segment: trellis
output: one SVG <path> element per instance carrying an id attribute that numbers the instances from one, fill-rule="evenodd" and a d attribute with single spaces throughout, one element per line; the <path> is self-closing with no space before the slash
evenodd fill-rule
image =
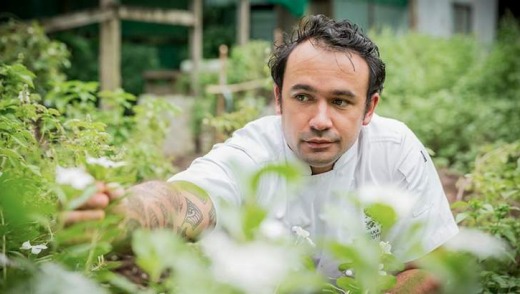
<path id="1" fill-rule="evenodd" d="M 190 10 L 133 7 L 119 4 L 116 0 L 100 0 L 98 8 L 69 13 L 41 20 L 45 32 L 53 32 L 71 29 L 95 23 L 100 23 L 100 56 L 99 60 L 100 78 L 100 85 L 102 90 L 114 90 L 121 87 L 121 20 L 126 20 L 185 26 L 190 27 L 189 33 L 190 47 L 190 57 L 192 61 L 191 80 L 191 90 L 195 96 L 198 92 L 198 73 L 202 56 L 202 0 L 192 0 Z"/>

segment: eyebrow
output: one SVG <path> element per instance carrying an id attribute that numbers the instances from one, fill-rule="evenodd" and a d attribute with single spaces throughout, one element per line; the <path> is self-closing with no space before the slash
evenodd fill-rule
<path id="1" fill-rule="evenodd" d="M 291 91 L 299 90 L 303 90 L 309 92 L 315 93 L 318 92 L 315 88 L 309 85 L 303 84 L 297 84 L 291 87 Z"/>
<path id="2" fill-rule="evenodd" d="M 291 91 L 302 90 L 313 93 L 317 93 L 318 91 L 317 89 L 309 85 L 303 84 L 297 84 L 291 87 Z M 356 96 L 352 91 L 348 90 L 334 90 L 329 93 L 333 96 L 339 96 L 351 98 L 355 98 Z"/>

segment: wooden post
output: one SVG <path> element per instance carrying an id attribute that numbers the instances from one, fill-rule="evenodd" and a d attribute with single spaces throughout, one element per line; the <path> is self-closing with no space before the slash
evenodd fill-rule
<path id="1" fill-rule="evenodd" d="M 190 44 L 192 64 L 191 79 L 191 89 L 192 95 L 197 96 L 200 94 L 199 76 L 200 64 L 202 60 L 202 0 L 192 0 L 191 5 L 191 9 L 193 14 L 194 20 L 194 24 L 190 30 Z"/>
<path id="2" fill-rule="evenodd" d="M 121 36 L 120 21 L 116 12 L 117 10 L 117 5 L 116 0 L 100 0 L 100 5 L 101 11 L 109 11 L 109 17 L 100 24 L 101 28 L 99 68 L 100 72 L 100 82 L 102 90 L 114 90 L 121 87 L 120 53 L 121 51 Z"/>
<path id="3" fill-rule="evenodd" d="M 417 31 L 417 0 L 410 0 L 409 3 L 409 27 L 411 31 Z"/>
<path id="4" fill-rule="evenodd" d="M 276 47 L 277 47 L 283 44 L 284 40 L 283 38 L 284 38 L 282 29 L 278 27 L 279 28 L 275 28 L 273 32 L 273 46 Z"/>
<path id="5" fill-rule="evenodd" d="M 237 10 L 238 16 L 238 20 L 237 25 L 238 23 L 237 34 L 237 41 L 238 45 L 242 45 L 246 44 L 249 40 L 250 34 L 250 0 L 239 0 L 239 6 Z"/>
<path id="6" fill-rule="evenodd" d="M 227 71 L 228 47 L 224 44 L 219 46 L 219 57 L 220 63 L 219 80 L 219 84 L 223 89 L 227 83 Z M 221 92 L 216 95 L 216 110 L 215 116 L 220 116 L 226 112 L 226 103 L 224 94 L 225 93 Z M 217 129 L 214 134 L 214 142 L 222 142 L 226 139 L 226 135 L 221 131 Z"/>
<path id="7" fill-rule="evenodd" d="M 228 51 L 228 47 L 224 44 L 219 46 L 219 58 L 220 62 L 219 81 L 219 85 L 222 87 L 226 85 L 227 83 L 227 67 Z M 216 115 L 218 116 L 222 114 L 226 111 L 225 98 L 223 93 L 219 93 L 217 96 L 217 102 Z"/>

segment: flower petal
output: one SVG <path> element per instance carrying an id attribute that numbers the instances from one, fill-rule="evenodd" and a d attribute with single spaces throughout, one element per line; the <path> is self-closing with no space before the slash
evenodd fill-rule
<path id="1" fill-rule="evenodd" d="M 35 246 L 36 247 L 32 247 L 31 252 L 31 253 L 36 255 L 40 253 L 42 250 L 42 249 Z"/>
<path id="2" fill-rule="evenodd" d="M 31 246 L 30 241 L 25 241 L 27 242 L 24 242 L 20 248 L 20 249 L 27 250 L 31 249 L 32 248 L 32 244 Z"/>

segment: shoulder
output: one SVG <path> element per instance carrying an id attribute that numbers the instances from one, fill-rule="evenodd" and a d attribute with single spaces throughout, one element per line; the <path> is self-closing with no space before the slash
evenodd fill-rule
<path id="1" fill-rule="evenodd" d="M 283 134 L 281 128 L 281 118 L 277 115 L 268 115 L 260 118 L 248 123 L 242 128 L 235 131 L 231 137 L 218 147 L 226 147 L 240 150 L 252 158 L 252 160 L 258 163 L 277 160 L 283 149 Z"/>
<path id="2" fill-rule="evenodd" d="M 428 158 L 428 154 L 423 145 L 408 126 L 399 120 L 383 117 L 375 114 L 371 122 L 362 128 L 359 141 L 360 155 L 363 163 L 365 163 L 370 175 L 380 180 L 394 182 L 403 180 L 403 174 L 405 178 L 412 177 L 413 171 L 417 168 L 422 167 L 424 162 Z"/>
<path id="3" fill-rule="evenodd" d="M 372 142 L 386 142 L 391 143 L 400 144 L 404 143 L 405 139 L 410 136 L 413 136 L 413 133 L 408 126 L 404 123 L 398 120 L 381 116 L 374 114 L 374 115 L 370 123 L 362 128 L 362 133 L 363 139 Z"/>

